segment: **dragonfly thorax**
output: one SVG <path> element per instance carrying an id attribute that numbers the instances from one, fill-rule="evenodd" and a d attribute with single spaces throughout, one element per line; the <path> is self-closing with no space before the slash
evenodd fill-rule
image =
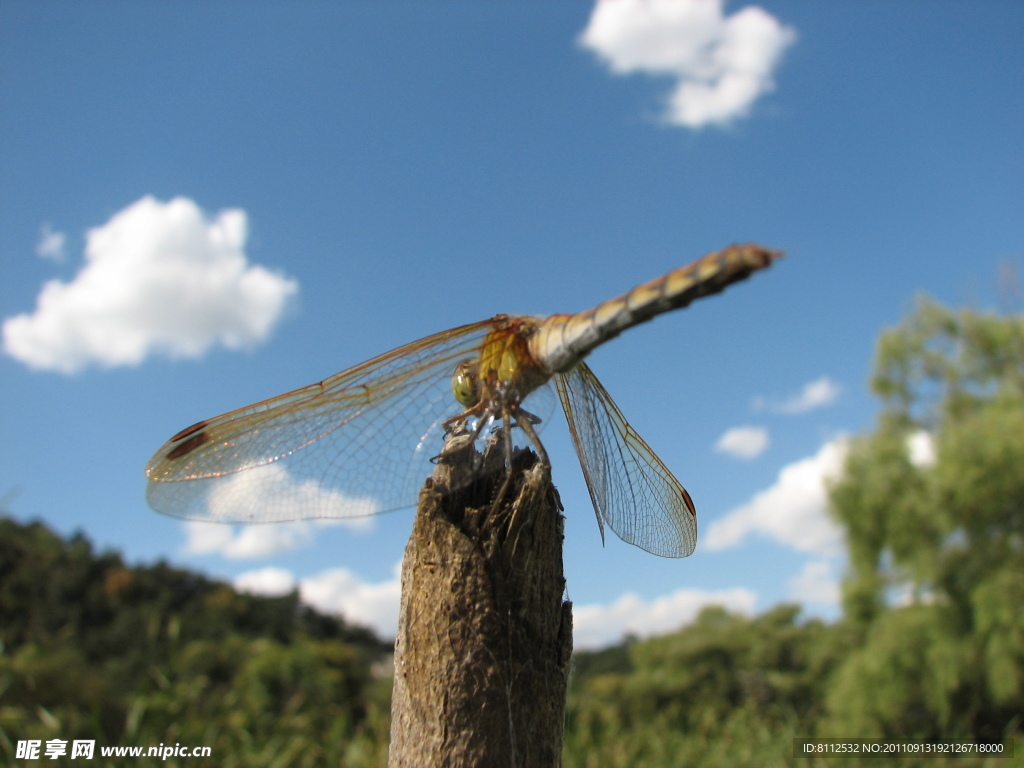
<path id="1" fill-rule="evenodd" d="M 543 371 L 531 355 L 528 342 L 539 326 L 538 318 L 498 316 L 480 348 L 479 357 L 460 360 L 455 369 L 451 382 L 453 396 L 466 410 L 501 410 L 501 405 L 516 405 L 532 392 L 547 382 L 551 375 Z"/>

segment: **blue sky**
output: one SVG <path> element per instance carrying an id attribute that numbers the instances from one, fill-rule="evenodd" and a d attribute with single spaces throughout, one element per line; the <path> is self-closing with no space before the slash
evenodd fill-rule
<path id="1" fill-rule="evenodd" d="M 391 633 L 398 613 L 395 571 L 413 520 L 411 510 L 384 515 L 363 526 L 193 527 L 147 509 L 143 466 L 163 441 L 188 424 L 310 383 L 429 333 L 492 316 L 580 311 L 732 242 L 756 241 L 788 252 L 785 259 L 747 283 L 630 331 L 592 354 L 589 363 L 627 417 L 690 491 L 702 528 L 697 553 L 684 561 L 659 559 L 610 537 L 605 548 L 561 417 L 543 433 L 566 510 L 566 569 L 581 648 L 676 628 L 708 601 L 753 613 L 795 599 L 812 615 L 836 616 L 835 583 L 842 571 L 841 541 L 825 516 L 821 480 L 841 460 L 843 436 L 870 429 L 877 408 L 866 387 L 876 334 L 908 313 L 919 291 L 952 305 L 997 308 L 1000 264 L 1019 264 L 1024 233 L 1024 45 L 1024 6 L 1018 3 L 718 3 L 707 0 L 617 0 L 611 3 L 92 4 L 0 3 L 0 383 L 0 493 L 15 519 L 42 519 L 65 535 L 78 530 L 136 563 L 164 558 L 261 591 L 299 586 L 310 602 Z"/>

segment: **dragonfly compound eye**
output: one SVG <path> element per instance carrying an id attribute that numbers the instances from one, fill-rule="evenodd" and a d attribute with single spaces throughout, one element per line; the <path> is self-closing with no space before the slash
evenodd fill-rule
<path id="1" fill-rule="evenodd" d="M 451 386 L 454 397 L 460 404 L 467 408 L 477 405 L 479 398 L 479 380 L 472 360 L 463 360 L 457 365 L 451 381 Z"/>

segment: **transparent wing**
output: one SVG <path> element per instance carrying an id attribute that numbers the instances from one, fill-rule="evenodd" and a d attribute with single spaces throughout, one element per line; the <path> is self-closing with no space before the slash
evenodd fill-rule
<path id="1" fill-rule="evenodd" d="M 477 356 L 493 319 L 443 332 L 399 348 L 317 383 L 194 425 L 165 443 L 146 466 L 148 502 L 158 512 L 192 519 L 227 522 L 280 522 L 311 518 L 346 518 L 383 512 L 416 504 L 419 487 L 432 468 L 429 460 L 443 449 L 441 421 L 463 410 L 451 394 L 450 380 L 458 361 Z"/>
<path id="2" fill-rule="evenodd" d="M 667 557 L 687 557 L 694 551 L 697 537 L 696 511 L 689 494 L 636 432 L 632 429 L 591 370 L 582 362 L 567 372 L 553 377 L 563 406 L 604 539 L 604 522 L 623 540 L 656 555 Z"/>

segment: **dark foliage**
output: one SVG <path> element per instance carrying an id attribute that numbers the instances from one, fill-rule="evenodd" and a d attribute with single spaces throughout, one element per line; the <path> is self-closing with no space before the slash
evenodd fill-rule
<path id="1" fill-rule="evenodd" d="M 88 738 L 105 745 L 151 745 L 177 742 L 216 746 L 214 754 L 233 754 L 237 765 L 258 765 L 268 743 L 306 756 L 290 765 L 318 765 L 317 759 L 351 749 L 361 732 L 374 731 L 365 750 L 371 760 L 383 738 L 375 731 L 386 728 L 388 685 L 382 685 L 391 648 L 372 633 L 301 605 L 296 592 L 276 599 L 239 593 L 228 585 L 161 562 L 149 567 L 127 567 L 117 553 L 96 553 L 82 534 L 63 540 L 40 523 L 22 524 L 0 517 L 0 754 L 12 759 L 17 739 Z M 319 744 L 308 750 L 311 738 Z"/>

